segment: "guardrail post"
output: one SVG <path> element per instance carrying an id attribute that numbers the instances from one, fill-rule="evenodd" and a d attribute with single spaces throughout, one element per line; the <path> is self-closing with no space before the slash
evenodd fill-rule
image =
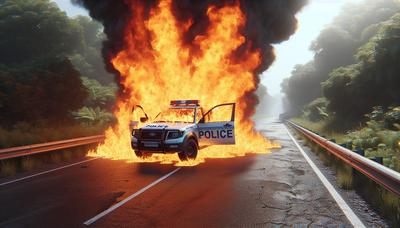
<path id="1" fill-rule="evenodd" d="M 362 149 L 356 149 L 354 152 L 362 156 L 365 156 L 365 151 Z"/>
<path id="2" fill-rule="evenodd" d="M 383 165 L 383 157 L 374 157 L 370 159 L 372 160 L 382 165 Z"/>

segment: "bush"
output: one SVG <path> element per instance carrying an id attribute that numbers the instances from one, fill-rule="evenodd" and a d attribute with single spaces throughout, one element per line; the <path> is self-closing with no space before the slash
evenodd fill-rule
<path id="1" fill-rule="evenodd" d="M 321 121 L 321 120 L 329 118 L 329 114 L 328 114 L 326 109 L 328 102 L 326 99 L 327 98 L 319 98 L 315 100 L 305 107 L 304 113 L 306 117 L 307 118 L 312 121 Z"/>

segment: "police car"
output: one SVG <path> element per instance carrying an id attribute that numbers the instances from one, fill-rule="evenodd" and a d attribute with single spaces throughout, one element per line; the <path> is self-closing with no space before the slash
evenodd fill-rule
<path id="1" fill-rule="evenodd" d="M 177 153 L 181 161 L 194 160 L 197 156 L 199 150 L 212 145 L 226 145 L 235 144 L 234 120 L 235 116 L 235 103 L 228 103 L 217 105 L 205 113 L 198 100 L 176 100 L 170 102 L 170 108 L 158 114 L 151 123 L 148 123 L 149 118 L 141 106 L 136 106 L 133 110 L 142 113 L 139 121 L 147 123 L 142 127 L 138 128 L 132 127 L 131 146 L 137 156 L 143 158 L 150 156 L 154 153 Z M 131 126 L 137 126 L 137 122 L 131 122 Z"/>

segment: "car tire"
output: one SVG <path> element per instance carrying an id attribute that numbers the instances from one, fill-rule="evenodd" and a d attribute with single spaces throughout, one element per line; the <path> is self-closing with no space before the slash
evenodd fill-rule
<path id="1" fill-rule="evenodd" d="M 179 159 L 182 161 L 195 160 L 197 156 L 198 150 L 197 142 L 193 139 L 190 139 L 185 142 L 181 151 L 181 152 L 178 153 Z"/>
<path id="2" fill-rule="evenodd" d="M 150 153 L 138 150 L 134 150 L 135 155 L 139 158 L 145 159 L 150 157 L 153 155 Z"/>

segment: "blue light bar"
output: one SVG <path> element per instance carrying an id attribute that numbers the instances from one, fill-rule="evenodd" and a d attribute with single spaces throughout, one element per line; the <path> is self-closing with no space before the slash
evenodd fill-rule
<path id="1" fill-rule="evenodd" d="M 172 100 L 170 103 L 170 105 L 175 106 L 186 106 L 193 105 L 191 106 L 195 105 L 193 106 L 199 105 L 199 100 Z"/>

